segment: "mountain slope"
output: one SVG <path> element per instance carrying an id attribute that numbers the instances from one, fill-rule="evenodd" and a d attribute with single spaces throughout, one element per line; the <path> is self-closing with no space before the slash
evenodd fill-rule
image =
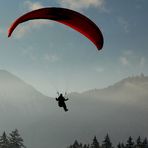
<path id="1" fill-rule="evenodd" d="M 43 116 L 47 116 L 49 113 L 53 113 L 52 112 L 53 105 L 51 105 L 51 101 L 52 99 L 46 96 L 45 96 L 36 90 L 31 86 L 12 74 L 4 70 L 0 70 L 0 118 L 2 119 L 0 125 L 0 129 L 7 129 L 23 127 L 33 122 L 38 121 L 38 117 L 39 118 Z"/>

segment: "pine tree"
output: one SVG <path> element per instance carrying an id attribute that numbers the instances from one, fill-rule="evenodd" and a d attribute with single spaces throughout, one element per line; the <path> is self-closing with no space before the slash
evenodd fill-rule
<path id="1" fill-rule="evenodd" d="M 147 138 L 145 138 L 142 143 L 142 148 L 148 148 L 148 142 Z"/>
<path id="2" fill-rule="evenodd" d="M 142 146 L 141 137 L 139 136 L 136 141 L 136 146 L 134 147 L 138 148 L 141 148 Z"/>
<path id="3" fill-rule="evenodd" d="M 110 140 L 109 135 L 107 134 L 103 142 L 102 147 L 105 148 L 112 148 L 112 144 Z"/>
<path id="4" fill-rule="evenodd" d="M 121 148 L 125 148 L 125 146 L 123 142 L 121 144 Z"/>
<path id="5" fill-rule="evenodd" d="M 0 138 L 0 148 L 9 148 L 10 145 L 9 142 L 8 138 L 5 132 L 3 132 L 3 134 Z"/>
<path id="6" fill-rule="evenodd" d="M 99 146 L 100 148 L 99 143 L 97 139 L 96 136 L 95 136 L 91 145 L 91 148 L 99 148 Z"/>
<path id="7" fill-rule="evenodd" d="M 127 141 L 126 148 L 133 148 L 134 147 L 134 143 L 132 138 L 131 135 Z"/>
<path id="8" fill-rule="evenodd" d="M 74 143 L 74 144 L 69 146 L 69 148 L 83 148 L 83 146 L 80 142 L 80 145 L 76 139 Z"/>
<path id="9" fill-rule="evenodd" d="M 83 148 L 87 148 L 87 146 L 88 145 L 84 144 Z"/>
<path id="10" fill-rule="evenodd" d="M 89 148 L 89 144 L 87 145 L 88 144 L 84 144 L 83 148 Z"/>
<path id="11" fill-rule="evenodd" d="M 79 148 L 79 144 L 77 140 L 76 139 L 73 145 L 73 148 Z"/>
<path id="12" fill-rule="evenodd" d="M 117 148 L 125 148 L 123 141 L 121 144 L 119 141 L 119 145 L 118 143 Z"/>
<path id="13" fill-rule="evenodd" d="M 118 143 L 117 148 L 122 148 L 120 141 L 119 144 Z"/>
<path id="14" fill-rule="evenodd" d="M 24 147 L 25 148 L 24 143 L 23 145 L 23 140 L 19 134 L 17 129 L 16 129 L 10 133 L 10 138 L 9 139 L 11 148 L 20 148 Z"/>

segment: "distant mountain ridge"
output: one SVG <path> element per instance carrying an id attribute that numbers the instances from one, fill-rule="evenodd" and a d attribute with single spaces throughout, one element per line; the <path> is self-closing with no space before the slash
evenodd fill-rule
<path id="1" fill-rule="evenodd" d="M 122 139 L 124 140 L 130 135 L 136 138 L 140 135 L 144 137 L 148 137 L 147 129 L 148 129 L 148 86 L 148 76 L 143 75 L 131 77 L 126 78 L 106 88 L 102 89 L 95 89 L 91 90 L 81 93 L 73 93 L 69 94 L 69 101 L 67 101 L 67 105 L 69 109 L 69 111 L 65 113 L 62 108 L 59 108 L 55 99 L 46 96 L 39 92 L 34 88 L 30 85 L 26 83 L 16 76 L 4 70 L 0 70 L 0 130 L 4 131 L 8 129 L 12 130 L 18 128 L 21 133 L 22 137 L 24 137 L 25 145 L 31 148 L 49 147 L 58 148 L 56 147 L 66 148 L 70 144 L 76 139 L 86 143 L 91 138 L 95 135 L 101 139 L 108 133 L 110 134 L 113 139 L 110 139 L 114 142 L 118 141 Z"/>
<path id="2" fill-rule="evenodd" d="M 33 112 L 36 112 L 36 116 L 38 114 L 40 114 L 44 115 L 49 109 L 49 105 L 51 100 L 52 99 L 48 97 L 39 92 L 33 87 L 22 80 L 16 76 L 4 70 L 0 70 L 0 115 L 1 117 L 5 116 L 6 119 L 15 118 L 20 118 L 20 119 L 27 115 L 30 119 L 31 117 Z M 20 121 L 20 123 L 24 120 Z"/>
<path id="3" fill-rule="evenodd" d="M 121 80 L 113 84 L 114 85 L 108 85 L 110 86 L 100 89 L 96 89 L 98 88 L 90 90 L 83 92 L 81 93 L 85 93 L 93 91 L 97 91 L 107 89 L 111 89 L 113 87 L 117 87 L 115 88 L 122 87 L 128 83 L 135 84 L 133 85 L 146 84 L 147 86 L 148 82 L 148 76 L 145 76 L 142 72 L 141 75 L 133 76 L 128 77 Z"/>
<path id="4" fill-rule="evenodd" d="M 127 103 L 126 101 L 132 101 L 136 100 L 137 101 L 145 98 L 145 100 L 148 96 L 148 76 L 144 76 L 144 74 L 139 75 L 141 76 L 136 76 L 128 77 L 114 84 L 102 89 L 94 89 L 86 91 L 81 94 L 86 95 L 90 95 L 94 97 L 95 98 L 103 99 L 106 100 L 111 101 L 111 100 L 123 102 L 125 101 Z M 105 97 L 108 96 L 110 97 Z M 125 96 L 126 94 L 126 98 Z"/>
<path id="5" fill-rule="evenodd" d="M 29 92 L 29 90 L 32 91 L 37 91 L 35 92 L 39 94 L 37 95 L 44 95 L 42 94 L 36 90 L 30 85 L 26 83 L 22 80 L 16 76 L 12 74 L 5 70 L 0 70 L 0 84 L 1 90 L 0 88 L 0 93 L 2 93 L 6 91 L 8 92 L 9 90 L 9 93 L 13 91 L 13 92 L 18 91 L 19 94 L 19 91 L 24 91 L 26 88 Z"/>

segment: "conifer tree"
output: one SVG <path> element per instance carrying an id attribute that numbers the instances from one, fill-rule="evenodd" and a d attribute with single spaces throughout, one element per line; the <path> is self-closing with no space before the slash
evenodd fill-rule
<path id="1" fill-rule="evenodd" d="M 87 148 L 87 146 L 88 145 L 84 144 L 83 148 Z"/>
<path id="2" fill-rule="evenodd" d="M 121 148 L 125 148 L 125 146 L 123 142 L 121 144 Z"/>
<path id="3" fill-rule="evenodd" d="M 119 141 L 119 145 L 118 143 L 117 148 L 125 148 L 123 141 L 121 144 Z"/>
<path id="4" fill-rule="evenodd" d="M 10 147 L 13 148 L 20 148 L 24 147 L 25 148 L 24 143 L 23 145 L 23 140 L 20 135 L 17 129 L 16 129 L 10 133 L 10 138 L 9 139 L 10 143 Z"/>
<path id="5" fill-rule="evenodd" d="M 88 144 L 84 144 L 83 148 L 89 148 L 89 144 L 87 145 Z"/>
<path id="6" fill-rule="evenodd" d="M 132 137 L 130 136 L 127 141 L 126 148 L 133 148 L 134 147 L 134 143 Z"/>
<path id="7" fill-rule="evenodd" d="M 122 148 L 120 141 L 119 144 L 118 143 L 117 148 Z"/>
<path id="8" fill-rule="evenodd" d="M 107 134 L 103 142 L 102 147 L 105 148 L 112 148 L 112 144 L 110 140 L 109 135 Z"/>
<path id="9" fill-rule="evenodd" d="M 142 146 L 142 144 L 141 137 L 139 136 L 136 141 L 136 143 L 135 147 L 137 148 L 141 148 Z"/>
<path id="10" fill-rule="evenodd" d="M 99 146 L 100 148 L 99 143 L 97 139 L 96 136 L 95 136 L 91 145 L 91 148 L 99 148 Z"/>
<path id="11" fill-rule="evenodd" d="M 90 144 L 89 145 L 88 143 L 87 148 L 90 148 Z"/>
<path id="12" fill-rule="evenodd" d="M 76 139 L 74 143 L 74 144 L 69 146 L 69 148 L 83 148 L 83 146 L 81 142 L 80 145 Z"/>
<path id="13" fill-rule="evenodd" d="M 83 148 L 83 144 L 81 142 L 79 145 L 79 148 Z"/>
<path id="14" fill-rule="evenodd" d="M 0 138 L 0 148 L 9 148 L 10 147 L 9 140 L 5 132 L 3 132 L 3 134 Z"/>
<path id="15" fill-rule="evenodd" d="M 142 143 L 142 148 L 148 148 L 148 142 L 147 138 L 145 138 Z"/>
<path id="16" fill-rule="evenodd" d="M 79 144 L 77 140 L 76 139 L 73 145 L 73 148 L 79 148 Z"/>

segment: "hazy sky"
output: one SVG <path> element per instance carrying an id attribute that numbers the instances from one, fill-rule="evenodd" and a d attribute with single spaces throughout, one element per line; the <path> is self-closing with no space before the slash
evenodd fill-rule
<path id="1" fill-rule="evenodd" d="M 38 1 L 34 0 L 12 0 L 14 1 L 6 0 L 1 0 L 0 3 L 0 69 L 4 69 L 18 76 L 28 83 L 32 85 L 37 89 L 43 93 L 50 96 L 54 96 L 57 91 L 78 91 L 80 92 L 89 89 L 98 88 L 102 88 L 112 84 L 117 81 L 127 76 L 136 75 L 142 72 L 148 76 L 148 28 L 147 30 L 148 22 L 147 16 L 148 14 L 148 0 L 42 0 Z M 42 7 L 50 7 L 48 6 L 66 7 L 80 12 L 87 16 L 99 26 L 104 36 L 104 46 L 102 51 L 98 52 L 95 46 L 86 38 L 77 32 L 68 27 L 61 24 L 50 21 L 29 21 L 18 26 L 11 38 L 7 39 L 7 30 L 11 23 L 18 17 L 24 13 L 28 12 L 28 11 Z"/>

